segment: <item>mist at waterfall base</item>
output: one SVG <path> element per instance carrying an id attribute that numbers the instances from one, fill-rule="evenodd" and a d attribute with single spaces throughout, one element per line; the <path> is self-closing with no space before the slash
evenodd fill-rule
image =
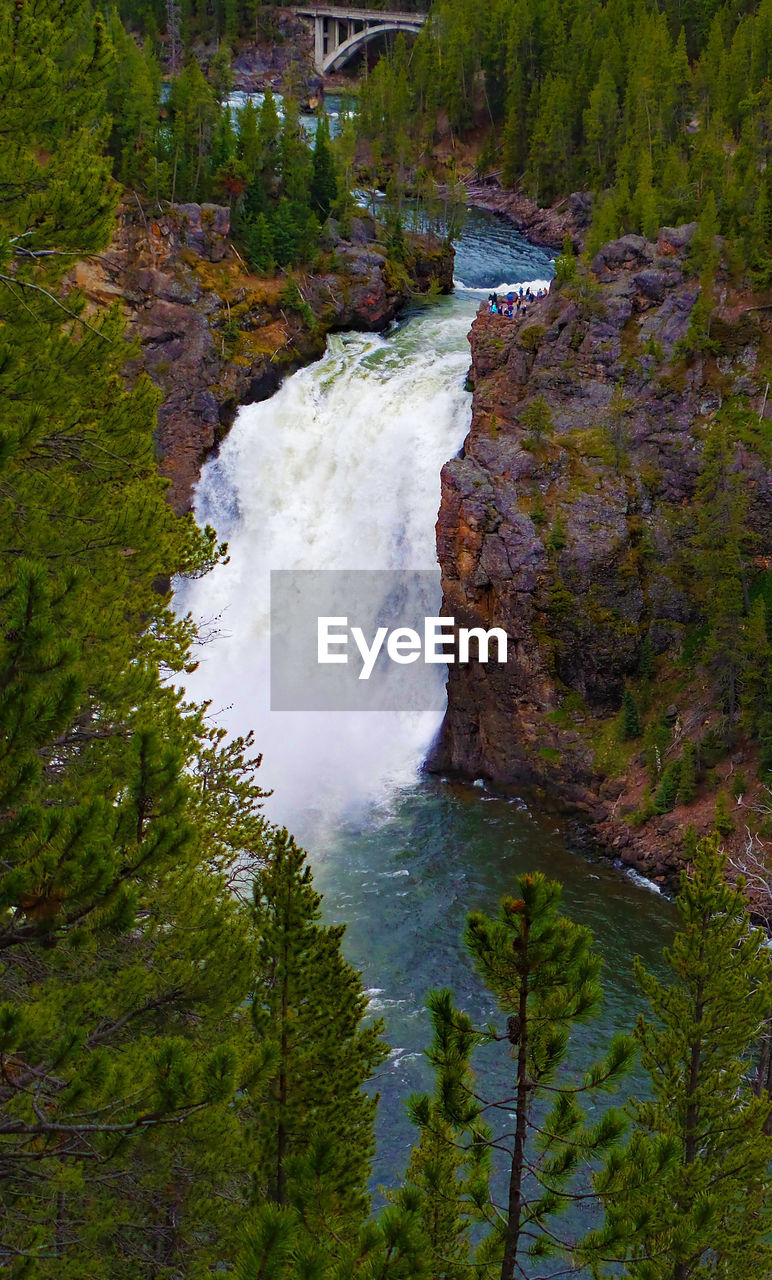
<path id="1" fill-rule="evenodd" d="M 581 1030 L 575 1050 L 579 1063 L 603 1049 L 613 1029 L 631 1026 L 639 1007 L 631 975 L 631 957 L 638 952 L 652 966 L 672 932 L 672 910 L 662 898 L 632 883 L 613 868 L 570 849 L 556 819 L 475 786 L 454 785 L 422 775 L 421 764 L 441 722 L 445 693 L 438 679 L 435 710 L 414 715 L 394 712 L 270 713 L 267 633 L 271 569 L 436 569 L 435 534 L 442 464 L 459 451 L 469 426 L 471 398 L 464 386 L 469 364 L 468 331 L 478 305 L 492 287 L 551 278 L 550 256 L 519 237 L 502 218 L 472 209 L 457 250 L 455 294 L 407 316 L 383 335 L 333 335 L 321 361 L 289 378 L 270 401 L 242 408 L 218 456 L 205 467 L 196 493 L 196 515 L 229 542 L 230 562 L 203 579 L 179 588 L 177 606 L 197 618 L 205 641 L 195 653 L 200 665 L 186 685 L 191 697 L 211 700 L 211 714 L 233 734 L 255 729 L 262 785 L 275 789 L 265 808 L 271 820 L 289 827 L 308 850 L 327 920 L 346 922 L 345 954 L 362 973 L 374 1014 L 383 1017 L 391 1053 L 373 1085 L 381 1095 L 374 1181 L 393 1187 L 404 1169 L 415 1134 L 403 1107 L 409 1093 L 433 1086 L 423 1051 L 431 1037 L 424 997 L 431 987 L 449 986 L 468 1013 L 484 1021 L 497 1015 L 460 946 L 466 912 L 476 908 L 492 910 L 520 872 L 539 868 L 564 882 L 566 910 L 593 929 L 606 962 L 606 1000 L 601 1017 Z M 488 1061 L 480 1073 L 483 1090 L 491 1074 L 505 1089 L 506 1073 Z"/>

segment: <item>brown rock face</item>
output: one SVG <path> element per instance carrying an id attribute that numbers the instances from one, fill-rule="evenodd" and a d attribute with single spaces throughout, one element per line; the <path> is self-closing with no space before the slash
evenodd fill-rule
<path id="1" fill-rule="evenodd" d="M 566 199 L 561 199 L 553 208 L 544 208 L 521 192 L 504 189 L 494 179 L 481 182 L 471 182 L 466 184 L 468 202 L 476 207 L 504 214 L 508 220 L 534 244 L 560 250 L 566 236 L 570 236 L 575 248 L 582 248 L 592 217 L 592 195 L 586 192 L 574 192 Z"/>
<path id="2" fill-rule="evenodd" d="M 251 275 L 230 242 L 230 211 L 222 206 L 189 204 L 169 206 L 157 216 L 134 201 L 122 206 L 113 243 L 103 255 L 76 265 L 71 280 L 94 305 L 121 303 L 141 353 L 129 373 L 146 372 L 161 390 L 157 438 L 160 471 L 170 479 L 169 501 L 176 512 L 188 511 L 201 467 L 231 423 L 240 404 L 263 400 L 273 394 L 287 375 L 323 354 L 326 333 L 335 329 L 381 329 L 400 311 L 414 291 L 425 292 L 434 279 L 446 293 L 452 288 L 453 250 L 428 237 L 412 239 L 407 272 L 396 278 L 378 238 L 378 228 L 368 219 L 354 220 L 350 243 L 331 233 L 334 267 L 324 275 L 297 277 L 303 309 L 291 308 L 284 298 L 284 279 L 266 280 Z"/>
<path id="3" fill-rule="evenodd" d="M 633 235 L 603 247 L 585 284 L 554 291 L 532 305 L 524 319 L 511 321 L 481 309 L 472 327 L 473 420 L 462 454 L 443 468 L 437 535 L 446 613 L 463 626 L 504 627 L 510 639 L 508 664 L 450 666 L 447 716 L 432 768 L 501 784 L 537 783 L 583 808 L 622 858 L 650 872 L 663 869 L 650 848 L 668 846 L 668 830 L 641 837 L 615 819 L 632 784 L 600 764 L 591 728 L 618 710 L 626 679 L 638 670 L 644 640 L 664 657 L 677 651 L 694 609 L 683 587 L 683 565 L 689 561 L 682 514 L 694 496 L 707 427 L 728 395 L 744 395 L 750 408 L 762 409 L 772 326 L 769 310 L 753 309 L 758 299 L 738 297 L 720 268 L 712 331 L 721 351 L 714 355 L 684 358 L 676 344 L 686 337 L 699 286 L 685 262 L 693 227 L 662 230 L 657 245 Z M 738 445 L 735 463 L 750 501 L 750 518 L 761 556 L 772 554 L 772 473 L 758 453 Z"/>

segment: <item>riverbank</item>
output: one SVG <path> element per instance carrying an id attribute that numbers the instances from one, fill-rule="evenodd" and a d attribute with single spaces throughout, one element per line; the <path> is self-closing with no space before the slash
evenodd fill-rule
<path id="1" fill-rule="evenodd" d="M 434 292 L 449 293 L 453 286 L 453 248 L 431 236 L 407 235 L 405 255 L 398 262 L 389 257 L 383 230 L 367 214 L 353 219 L 347 238 L 329 225 L 312 272 L 299 270 L 268 278 L 251 274 L 230 240 L 230 210 L 216 205 L 166 205 L 161 211 L 127 199 L 121 207 L 113 243 L 102 255 L 77 264 L 71 279 L 93 305 L 120 304 L 140 351 L 128 373 L 147 373 L 160 390 L 157 441 L 160 472 L 170 480 L 168 499 L 176 512 L 188 511 L 202 464 L 219 445 L 241 405 L 265 400 L 274 394 L 288 375 L 322 356 L 330 332 L 383 330 L 414 298 Z"/>
<path id="2" fill-rule="evenodd" d="M 503 188 L 495 179 L 481 180 L 475 179 L 465 181 L 468 202 L 471 206 L 504 215 L 516 229 L 534 244 L 558 251 L 562 249 L 566 236 L 570 237 L 576 251 L 582 251 L 592 215 L 592 199 L 588 192 L 575 192 L 549 207 L 544 208 L 520 191 Z"/>

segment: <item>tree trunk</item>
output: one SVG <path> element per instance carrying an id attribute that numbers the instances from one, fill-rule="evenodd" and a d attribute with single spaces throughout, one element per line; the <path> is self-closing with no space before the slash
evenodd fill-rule
<path id="1" fill-rule="evenodd" d="M 64 1258 L 65 1250 L 66 1210 L 66 1197 L 64 1191 L 60 1190 L 57 1194 L 56 1199 L 56 1215 L 54 1236 L 55 1238 L 55 1253 L 57 1258 Z"/>
<path id="2" fill-rule="evenodd" d="M 289 952 L 287 941 L 287 932 L 289 927 L 290 889 L 288 885 L 287 894 L 287 908 L 284 923 L 284 932 L 282 978 L 280 1056 L 278 1086 L 278 1102 L 279 1106 L 277 1132 L 276 1181 L 276 1203 L 283 1206 L 286 1196 L 286 1170 L 285 1166 L 287 1142 L 286 1117 L 287 1099 L 287 1067 L 288 1045 L 287 1023 L 288 1013 L 288 974 Z"/>
<path id="3" fill-rule="evenodd" d="M 519 1240 L 522 1205 L 522 1186 L 524 1171 L 528 1100 L 527 1061 L 528 1036 L 527 1015 L 528 985 L 527 963 L 529 935 L 529 926 L 526 920 L 523 930 L 523 954 L 524 968 L 521 976 L 518 1013 L 519 1019 L 519 1029 L 517 1073 L 516 1122 L 515 1139 L 509 1185 L 507 1229 L 501 1271 L 501 1280 L 514 1280 Z"/>
<path id="4" fill-rule="evenodd" d="M 702 1026 L 704 1016 L 703 985 L 700 981 L 697 992 L 694 1010 L 694 1018 L 697 1029 L 691 1048 L 687 1089 L 687 1103 L 684 1135 L 683 1162 L 684 1166 L 690 1166 L 696 1160 L 699 1149 L 699 1139 L 697 1131 L 699 1112 L 695 1097 L 700 1075 L 703 1043 Z M 674 1265 L 673 1280 L 687 1280 L 693 1268 L 691 1264 L 685 1261 L 679 1261 Z M 703 939 L 710 926 L 707 918 L 703 922 Z M 703 960 L 703 947 L 700 951 L 700 960 Z"/>
<path id="5" fill-rule="evenodd" d="M 772 1013 L 767 1018 L 759 1049 L 756 1078 L 754 1085 L 754 1091 L 757 1097 L 761 1097 L 764 1092 L 772 1098 Z M 772 1107 L 764 1124 L 764 1131 L 767 1136 L 772 1135 Z"/>

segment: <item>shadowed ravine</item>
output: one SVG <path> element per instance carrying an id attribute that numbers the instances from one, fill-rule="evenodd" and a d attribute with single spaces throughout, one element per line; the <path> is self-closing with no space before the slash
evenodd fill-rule
<path id="1" fill-rule="evenodd" d="M 636 952 L 652 964 L 671 932 L 672 912 L 661 897 L 569 848 L 555 818 L 530 812 L 523 801 L 497 799 L 478 787 L 457 787 L 421 776 L 420 766 L 442 719 L 443 693 L 439 686 L 436 711 L 425 713 L 269 713 L 267 631 L 269 570 L 281 568 L 435 568 L 434 532 L 443 462 L 459 450 L 469 426 L 470 398 L 463 386 L 470 359 L 466 335 L 481 297 L 493 286 L 550 278 L 550 260 L 493 215 L 473 212 L 457 252 L 457 294 L 409 317 L 384 336 L 352 334 L 331 338 L 324 359 L 290 378 L 270 401 L 242 408 L 220 454 L 205 467 L 197 492 L 196 513 L 230 543 L 231 562 L 180 593 L 178 606 L 192 611 L 208 638 L 187 689 L 196 698 L 210 698 L 216 718 L 234 733 L 253 727 L 263 756 L 262 782 L 276 791 L 267 806 L 271 818 L 289 826 L 308 848 L 328 918 L 349 923 L 346 947 L 385 1022 L 392 1053 L 376 1083 L 382 1095 L 376 1181 L 392 1185 L 405 1163 L 413 1134 L 401 1104 L 410 1092 L 429 1083 L 420 1053 L 428 1038 L 423 996 L 430 986 L 450 986 L 473 1015 L 493 1014 L 459 946 L 465 913 L 474 906 L 492 908 L 519 872 L 539 867 L 565 882 L 567 907 L 576 919 L 591 926 L 606 960 L 606 1002 L 601 1018 L 581 1033 L 578 1056 L 600 1049 L 612 1028 L 631 1024 L 637 1010 L 629 963 Z"/>

